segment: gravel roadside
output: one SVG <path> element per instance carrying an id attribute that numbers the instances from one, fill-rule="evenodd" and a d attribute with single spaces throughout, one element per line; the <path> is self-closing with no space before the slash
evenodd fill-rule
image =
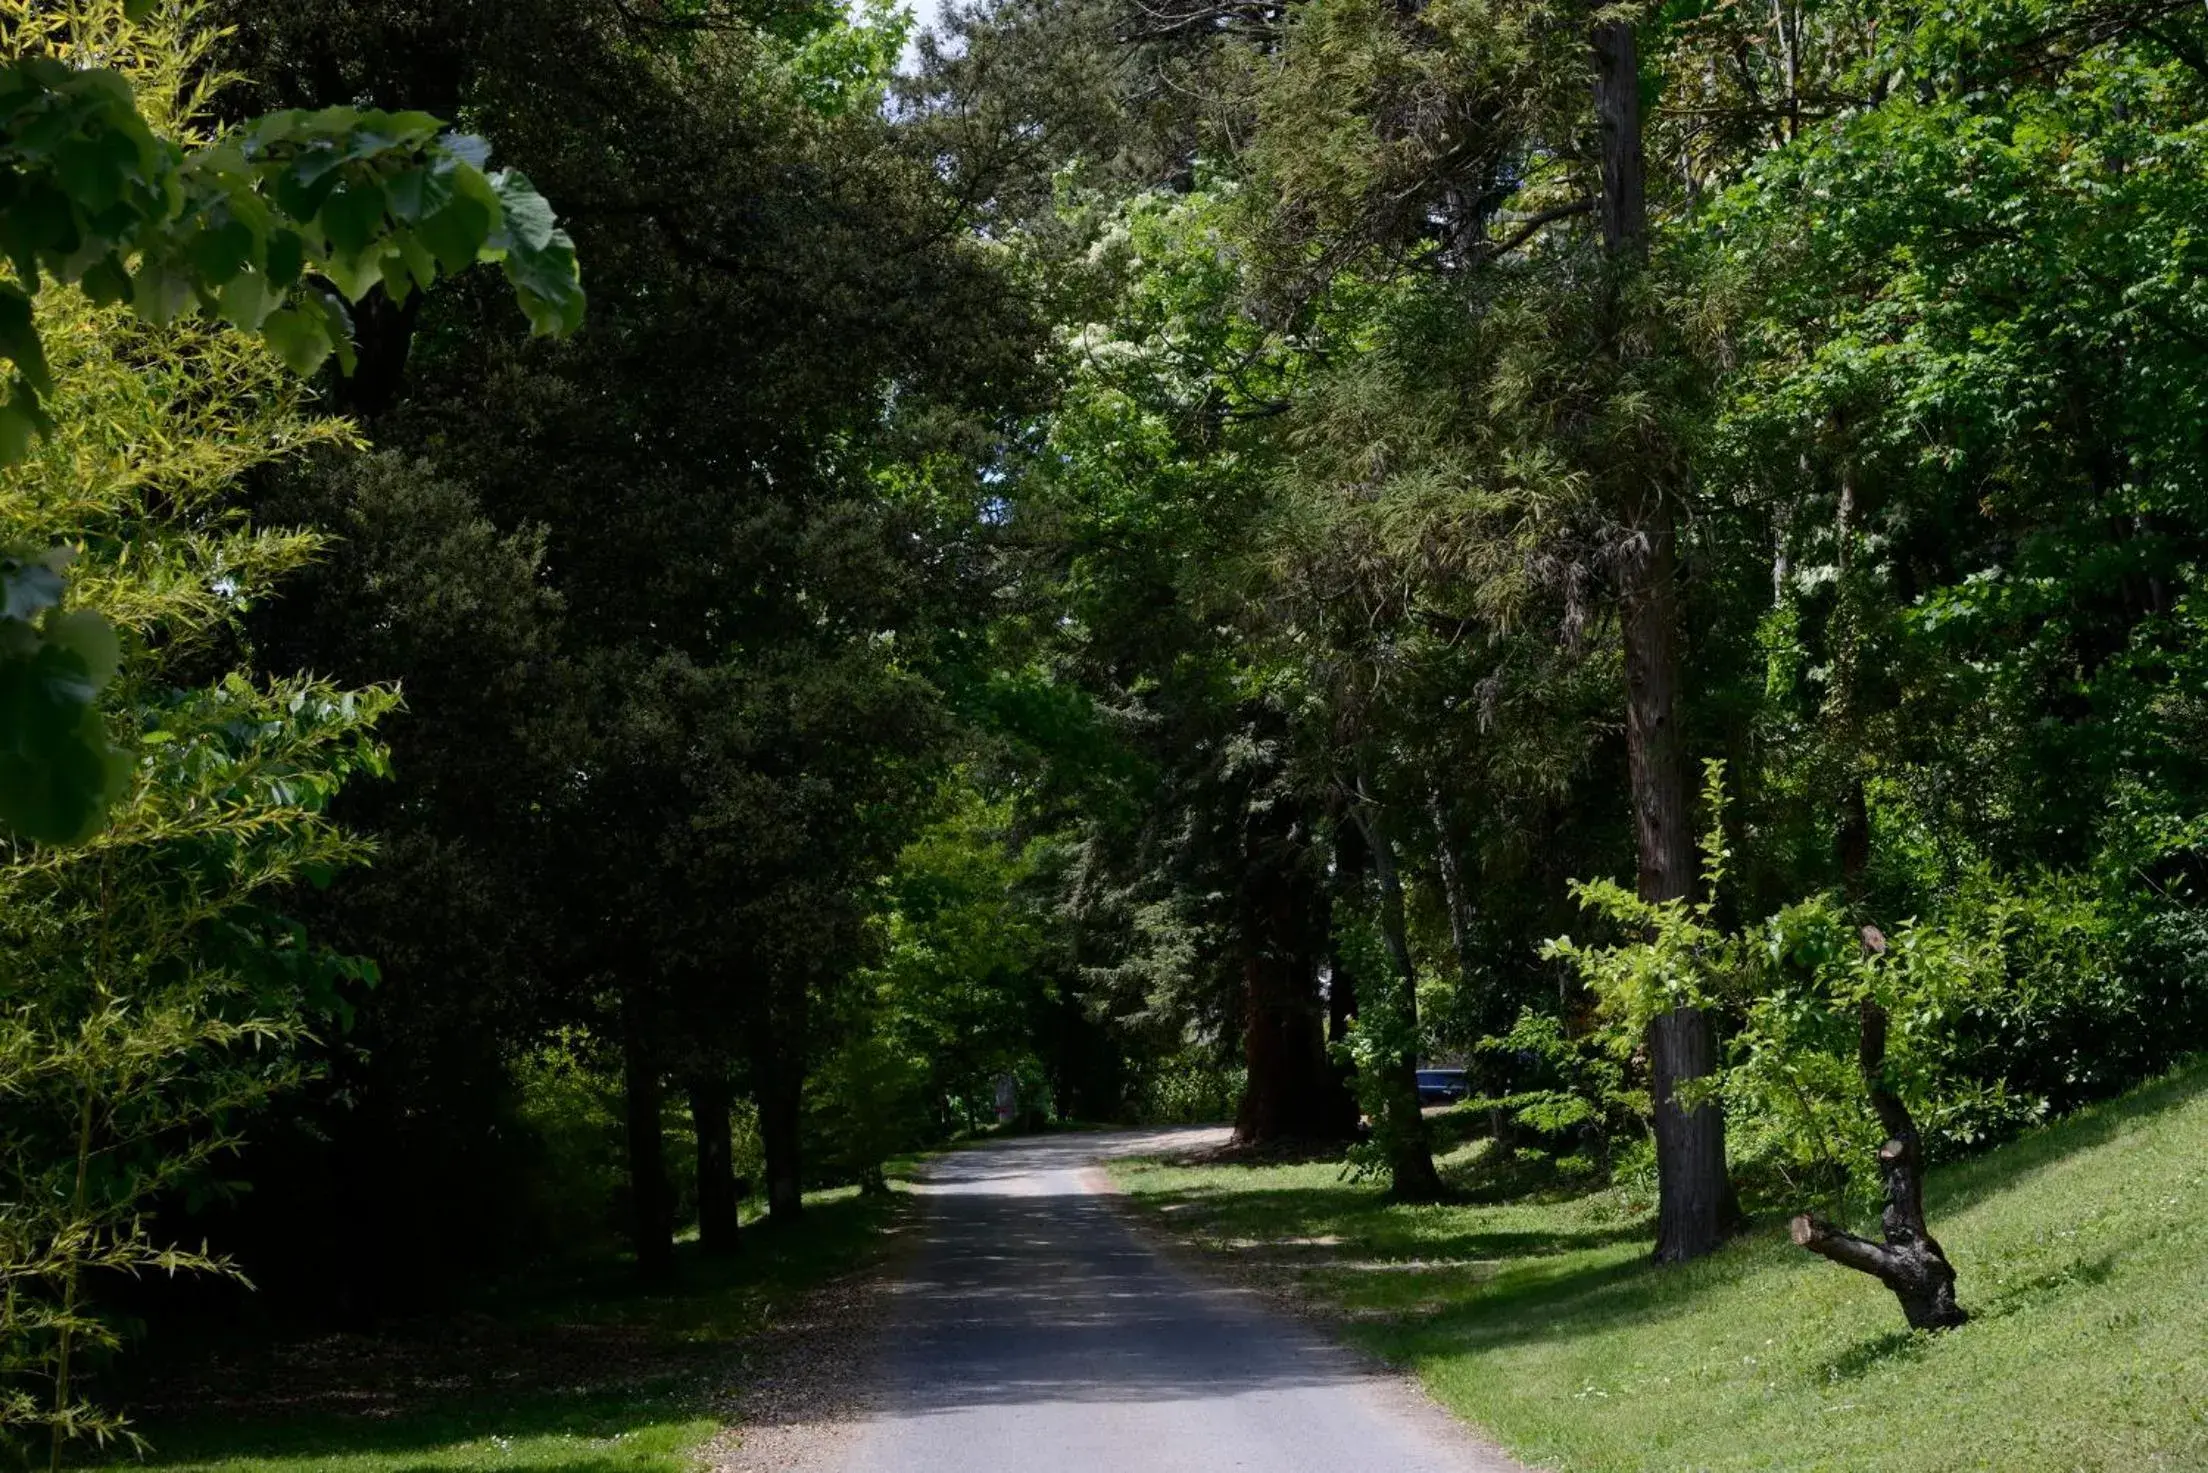
<path id="1" fill-rule="evenodd" d="M 725 1373 L 727 1388 L 714 1403 L 724 1427 L 698 1451 L 699 1464 L 718 1473 L 821 1473 L 839 1467 L 881 1384 L 879 1369 L 886 1303 L 891 1287 L 905 1274 L 917 1245 L 920 1210 L 907 1197 L 882 1251 L 868 1267 L 811 1292 L 738 1351 Z"/>

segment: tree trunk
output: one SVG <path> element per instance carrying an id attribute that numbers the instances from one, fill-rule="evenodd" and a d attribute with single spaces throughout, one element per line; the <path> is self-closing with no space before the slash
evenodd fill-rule
<path id="1" fill-rule="evenodd" d="M 1405 1035 L 1405 1048 L 1383 1063 L 1385 1109 L 1390 1119 L 1384 1122 L 1393 1196 L 1406 1201 L 1436 1201 L 1445 1193 L 1433 1159 L 1418 1095 L 1416 1081 L 1418 1025 L 1415 966 L 1408 945 L 1406 908 L 1391 835 L 1360 779 L 1360 792 L 1352 799 L 1352 811 L 1366 841 L 1379 891 L 1381 927 L 1392 965 L 1393 1006 Z"/>
<path id="2" fill-rule="evenodd" d="M 1678 686 L 1677 613 L 1673 534 L 1668 512 L 1658 512 L 1637 527 L 1621 576 L 1624 670 L 1627 687 L 1627 739 L 1638 867 L 1638 892 L 1646 900 L 1690 899 L 1694 891 L 1697 865 L 1691 823 L 1686 755 L 1677 723 Z"/>
<path id="3" fill-rule="evenodd" d="M 1636 30 L 1631 20 L 1609 19 L 1596 23 L 1591 34 L 1595 74 L 1594 99 L 1601 144 L 1601 188 L 1600 213 L 1606 251 L 1615 257 L 1637 262 L 1645 252 L 1647 225 L 1645 199 L 1645 170 Z"/>
<path id="4" fill-rule="evenodd" d="M 1696 867 L 1690 824 L 1687 764 L 1677 720 L 1679 673 L 1673 512 L 1656 487 L 1636 486 L 1620 499 L 1628 530 L 1628 548 L 1620 575 L 1630 777 L 1642 898 L 1657 901 L 1687 898 L 1693 891 Z M 1714 1251 L 1739 1217 L 1726 1169 L 1723 1116 L 1714 1102 L 1683 1110 L 1675 1093 L 1680 1084 L 1707 1076 L 1715 1064 L 1715 1033 L 1705 1012 L 1689 1008 L 1666 1013 L 1649 1026 L 1646 1042 L 1651 1065 L 1659 1185 L 1658 1262 L 1682 1262 Z M 1606 250 L 1612 261 L 1614 302 L 1645 256 L 1647 229 L 1637 38 L 1632 22 L 1612 18 L 1592 27 L 1596 111 L 1602 146 L 1601 220 Z"/>
<path id="5" fill-rule="evenodd" d="M 1836 520 L 1838 575 L 1833 626 L 1831 697 L 1827 726 L 1832 738 L 1841 745 L 1845 767 L 1839 802 L 1837 848 L 1846 898 L 1857 907 L 1866 904 L 1871 853 L 1871 836 L 1863 769 L 1859 667 L 1864 614 L 1856 547 L 1860 509 L 1853 459 L 1845 442 L 1839 446 L 1839 479 Z M 1835 436 L 1845 436 L 1845 416 L 1834 416 Z"/>
<path id="6" fill-rule="evenodd" d="M 732 1141 L 733 1090 L 725 1076 L 717 1074 L 694 1078 L 688 1091 L 697 1143 L 696 1161 L 699 1238 L 703 1253 L 717 1257 L 733 1255 L 740 1249 L 740 1190 L 734 1173 Z"/>
<path id="7" fill-rule="evenodd" d="M 673 1275 L 673 1193 L 665 1165 L 662 1118 L 663 1086 L 648 1034 L 645 1005 L 633 990 L 624 999 L 622 1014 L 625 1118 L 631 1201 L 632 1241 L 638 1275 L 647 1282 L 663 1282 Z"/>
<path id="8" fill-rule="evenodd" d="M 1325 1053 L 1327 1014 L 1318 993 L 1318 958 L 1325 941 L 1321 924 L 1327 899 L 1308 861 L 1309 828 L 1274 804 L 1273 811 L 1252 816 L 1240 904 L 1243 960 L 1244 1045 L 1247 1079 L 1236 1122 L 1236 1141 L 1248 1145 L 1346 1140 L 1353 1132 L 1356 1113 Z"/>
<path id="9" fill-rule="evenodd" d="M 1473 950 L 1473 908 L 1454 841 L 1447 822 L 1447 811 L 1439 789 L 1428 794 L 1428 813 L 1436 835 L 1435 856 L 1448 914 L 1453 952 L 1458 966 L 1460 987 L 1469 990 L 1473 984 L 1475 965 Z"/>
<path id="10" fill-rule="evenodd" d="M 1273 951 L 1260 940 L 1246 955 L 1244 985 L 1244 1046 L 1247 1080 L 1237 1112 L 1235 1138 L 1239 1144 L 1260 1145 L 1292 1141 L 1315 1142 L 1346 1139 L 1349 1132 L 1335 1103 L 1342 1087 L 1326 1059 L 1323 1018 L 1307 959 Z"/>
<path id="11" fill-rule="evenodd" d="M 1354 822 L 1334 823 L 1334 867 L 1328 890 L 1329 918 L 1327 953 L 1327 1040 L 1330 1046 L 1344 1042 L 1357 1010 L 1356 980 L 1343 961 L 1340 945 L 1340 916 L 1367 866 L 1362 839 Z M 1350 1066 L 1329 1056 L 1344 1096 L 1353 1099 Z"/>
<path id="12" fill-rule="evenodd" d="M 1659 1196 L 1658 1237 L 1654 1257 L 1662 1263 L 1684 1262 L 1714 1251 L 1739 1224 L 1740 1212 L 1726 1168 L 1723 1116 L 1713 1101 L 1684 1110 L 1674 1093 L 1681 1083 L 1707 1077 L 1714 1067 L 1715 1035 L 1706 1012 L 1684 1007 L 1658 1016 L 1648 1027 L 1647 1042 L 1651 1065 Z"/>
<path id="13" fill-rule="evenodd" d="M 1888 1025 L 1887 1013 L 1874 1002 L 1863 1003 L 1858 1063 L 1874 1108 L 1889 1137 L 1878 1153 L 1886 1203 L 1882 1218 L 1883 1243 L 1872 1243 L 1808 1213 L 1795 1216 L 1790 1236 L 1800 1247 L 1877 1278 L 1895 1294 L 1911 1329 L 1944 1331 L 1964 1324 L 1968 1317 L 1955 1298 L 1956 1273 L 1928 1228 L 1923 1207 L 1921 1138 L 1906 1105 L 1887 1083 L 1883 1071 Z M 1865 944 L 1873 951 L 1883 951 L 1884 941 L 1874 928 L 1865 927 Z"/>
<path id="14" fill-rule="evenodd" d="M 1428 809 L 1436 838 L 1436 862 L 1449 915 L 1452 944 L 1458 967 L 1460 996 L 1472 993 L 1478 984 L 1473 936 L 1474 910 L 1456 843 L 1447 819 L 1447 809 L 1439 789 L 1429 792 Z M 1476 1094 L 1492 1098 L 1506 1094 L 1504 1073 L 1494 1052 L 1476 1049 L 1469 1063 L 1468 1077 Z M 1498 1017 L 1493 988 L 1480 1001 L 1475 1027 L 1483 1035 L 1501 1032 L 1508 1021 Z M 1500 1147 L 1512 1144 L 1511 1123 L 1502 1109 L 1492 1106 L 1486 1111 L 1490 1138 Z"/>
<path id="15" fill-rule="evenodd" d="M 1644 532 L 1626 577 L 1624 619 L 1630 775 L 1639 862 L 1639 894 L 1649 900 L 1685 899 L 1692 895 L 1695 873 L 1685 756 L 1676 724 L 1677 651 L 1671 532 L 1666 515 Z M 1657 1018 L 1649 1026 L 1646 1042 L 1651 1071 L 1659 1187 L 1658 1262 L 1682 1262 L 1713 1251 L 1737 1222 L 1738 1211 L 1726 1170 L 1723 1115 L 1714 1101 L 1683 1109 L 1676 1094 L 1679 1084 L 1707 1077 L 1715 1066 L 1714 1028 L 1701 1008 L 1679 1008 Z"/>
<path id="16" fill-rule="evenodd" d="M 760 1081 L 757 1099 L 764 1163 L 769 1221 L 781 1227 L 796 1222 L 803 1212 L 801 1142 L 802 1116 L 802 1072 L 778 1059 L 758 1070 Z"/>
<path id="17" fill-rule="evenodd" d="M 1331 825 L 1333 841 L 1333 868 L 1329 883 L 1328 963 L 1330 972 L 1328 1041 L 1342 1042 L 1357 1009 L 1355 979 L 1345 968 L 1340 957 L 1340 927 L 1333 922 L 1352 900 L 1369 865 L 1364 838 L 1356 822 L 1338 819 Z"/>

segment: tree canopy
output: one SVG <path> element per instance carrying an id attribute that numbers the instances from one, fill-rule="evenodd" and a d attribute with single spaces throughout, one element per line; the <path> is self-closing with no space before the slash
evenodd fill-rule
<path id="1" fill-rule="evenodd" d="M 471 1281 L 617 1251 L 663 1282 L 688 1225 L 711 1255 L 801 1216 L 810 1189 L 882 1186 L 886 1159 L 975 1130 L 1074 1120 L 1233 1119 L 1241 1149 L 1319 1151 L 1403 1201 L 1468 1191 L 1475 1166 L 1437 1150 L 1417 1071 L 1459 1067 L 1506 1183 L 1626 1193 L 1667 1263 L 1713 1252 L 1749 1211 L 1784 1210 L 1802 1246 L 1880 1278 L 1918 1328 L 1958 1325 L 1970 1301 L 1924 1215 L 1922 1170 L 2122 1088 L 2208 1040 L 2208 442 L 2203 442 L 2208 15 L 2130 0 L 1962 0 L 1933 17 L 1845 0 L 1654 8 L 1525 1 L 980 0 L 918 37 L 901 11 L 772 0 L 15 2 L 0 7 L 0 595 L 0 1087 L 11 1107 L 0 1141 L 0 1437 L 120 1436 L 69 1366 L 116 1335 L 103 1295 L 156 1329 L 207 1307 L 130 1269 L 248 1274 L 279 1313 L 322 1324 L 449 1300 Z"/>

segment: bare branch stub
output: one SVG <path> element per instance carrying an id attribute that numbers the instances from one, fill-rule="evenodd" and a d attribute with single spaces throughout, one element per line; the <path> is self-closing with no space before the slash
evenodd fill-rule
<path id="1" fill-rule="evenodd" d="M 1873 1108 L 1889 1137 L 1878 1153 L 1886 1204 L 1882 1216 L 1882 1243 L 1862 1238 L 1811 1214 L 1797 1215 L 1789 1226 L 1793 1242 L 1838 1264 L 1876 1277 L 1895 1294 L 1912 1329 L 1945 1330 L 1963 1325 L 1969 1317 L 1956 1300 L 1955 1271 L 1928 1227 L 1922 1202 L 1923 1165 L 1920 1135 L 1909 1109 L 1884 1076 L 1889 1016 L 1875 1000 L 1862 1003 L 1858 1062 Z M 1863 928 L 1865 949 L 1873 954 L 1885 951 L 1885 937 L 1874 927 Z"/>

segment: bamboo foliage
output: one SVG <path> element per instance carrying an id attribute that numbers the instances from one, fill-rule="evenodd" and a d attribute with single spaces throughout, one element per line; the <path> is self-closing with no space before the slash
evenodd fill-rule
<path id="1" fill-rule="evenodd" d="M 134 1440 L 124 1419 L 83 1395 L 82 1363 L 118 1347 L 117 1330 L 92 1301 L 102 1280 L 153 1273 L 238 1275 L 227 1258 L 164 1237 L 152 1218 L 163 1201 L 207 1187 L 253 1109 L 302 1078 L 299 1048 L 320 1025 L 345 1021 L 344 988 L 374 981 L 371 965 L 326 952 L 272 907 L 284 887 L 362 860 L 367 846 L 328 820 L 327 804 L 347 777 L 384 768 L 371 728 L 397 701 L 390 690 L 347 691 L 309 676 L 262 684 L 233 673 L 206 685 L 191 679 L 241 649 L 240 615 L 322 548 L 314 534 L 251 525 L 235 500 L 239 475 L 278 458 L 355 440 L 349 424 L 311 413 L 311 395 L 256 337 L 205 319 L 157 327 L 59 290 L 38 297 L 38 323 L 53 374 L 52 432 L 0 475 L 0 543 L 69 547 L 71 603 L 102 615 L 120 636 L 106 717 L 135 736 L 134 768 L 107 827 L 79 846 L 0 845 L 0 1444 L 45 1444 L 54 1464 L 70 1442 Z M 113 68 L 132 80 L 142 115 L 180 142 L 194 142 L 216 78 L 203 65 L 212 34 L 189 3 L 134 24 L 117 0 L 0 0 L 0 28 L 11 50 Z"/>

